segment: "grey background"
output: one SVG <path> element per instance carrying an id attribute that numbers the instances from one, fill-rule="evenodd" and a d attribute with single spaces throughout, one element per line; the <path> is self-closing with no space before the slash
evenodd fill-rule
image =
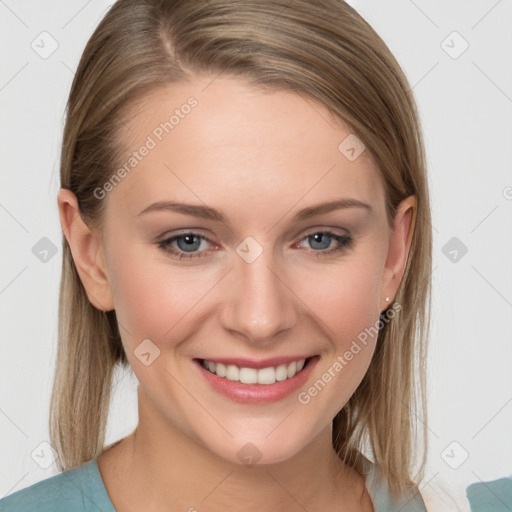
<path id="1" fill-rule="evenodd" d="M 488 481 L 512 474 L 512 383 L 510 378 L 512 361 L 512 115 L 512 0 L 451 1 L 397 0 L 378 2 L 351 0 L 352 4 L 384 39 L 404 69 L 418 101 L 426 142 L 434 226 L 433 316 L 429 368 L 429 459 L 427 477 L 420 487 L 431 510 L 470 510 L 464 491 L 471 482 Z M 75 69 L 86 41 L 112 2 L 103 0 L 49 2 L 0 0 L 0 137 L 2 142 L 0 204 L 1 254 L 0 277 L 0 498 L 57 473 L 48 439 L 48 411 L 57 343 L 57 305 L 61 263 L 61 236 L 56 201 L 59 185 L 58 166 L 65 103 Z M 106 442 L 111 442 L 129 433 L 137 424 L 135 376 L 128 372 L 117 374 Z M 48 56 L 53 44 L 59 46 Z"/>

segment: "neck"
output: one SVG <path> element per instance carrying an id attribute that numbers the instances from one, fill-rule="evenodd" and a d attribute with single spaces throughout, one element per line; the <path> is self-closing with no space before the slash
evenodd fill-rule
<path id="1" fill-rule="evenodd" d="M 259 465 L 235 464 L 220 457 L 190 437 L 154 410 L 150 404 L 141 400 L 139 394 L 139 424 L 135 431 L 118 444 L 119 468 L 126 475 L 122 487 L 129 490 L 131 497 L 125 496 L 126 502 L 133 506 L 139 495 L 145 510 L 180 510 L 193 512 L 206 509 L 212 512 L 231 510 L 243 510 L 249 512 L 264 510 L 272 510 L 276 512 L 296 510 L 356 510 L 364 488 L 364 479 L 337 456 L 332 446 L 332 430 L 331 425 L 321 431 L 310 443 L 288 460 L 273 464 Z M 151 496 L 151 509 L 148 509 L 148 496 Z"/>

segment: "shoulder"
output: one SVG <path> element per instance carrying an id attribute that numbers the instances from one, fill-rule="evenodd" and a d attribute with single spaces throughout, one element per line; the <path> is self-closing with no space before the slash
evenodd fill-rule
<path id="1" fill-rule="evenodd" d="M 387 481 L 372 462 L 367 459 L 363 463 L 365 471 L 365 487 L 368 492 L 363 495 L 361 503 L 364 511 L 385 512 L 428 512 L 422 496 L 417 486 L 412 495 L 403 497 L 397 500 L 392 498 Z"/>
<path id="2" fill-rule="evenodd" d="M 512 502 L 512 475 L 491 481 L 482 481 L 473 483 L 468 486 L 466 490 L 466 495 L 471 507 L 471 510 L 477 512 L 493 510 L 510 510 L 509 506 Z"/>
<path id="3" fill-rule="evenodd" d="M 97 510 L 100 504 L 100 510 L 105 510 L 101 506 L 104 499 L 95 472 L 95 461 L 89 461 L 81 466 L 65 471 L 34 484 L 26 488 L 13 493 L 0 500 L 0 512 L 56 512 L 61 510 L 68 512 Z"/>

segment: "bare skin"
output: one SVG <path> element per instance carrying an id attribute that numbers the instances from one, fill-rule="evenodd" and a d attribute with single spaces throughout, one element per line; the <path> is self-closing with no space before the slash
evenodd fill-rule
<path id="1" fill-rule="evenodd" d="M 363 476 L 333 456 L 325 474 L 317 473 L 313 482 L 311 476 L 305 467 L 301 479 L 302 487 L 300 493 L 289 488 L 290 476 L 290 460 L 285 464 L 276 464 L 263 467 L 254 466 L 233 468 L 220 460 L 213 460 L 206 468 L 217 473 L 217 477 L 212 479 L 209 471 L 205 471 L 205 462 L 209 458 L 202 455 L 189 461 L 190 472 L 183 473 L 178 464 L 167 476 L 166 493 L 168 497 L 165 509 L 163 504 L 156 505 L 147 498 L 152 485 L 152 478 L 138 469 L 144 465 L 137 455 L 143 452 L 136 431 L 98 456 L 97 463 L 108 493 L 117 511 L 126 512 L 140 510 L 141 505 L 148 511 L 167 510 L 207 511 L 234 510 L 286 510 L 291 512 L 324 510 L 373 512 L 374 508 L 369 494 L 365 487 Z M 260 489 L 273 489 L 275 496 L 271 505 L 265 492 L 253 496 L 245 491 L 248 486 L 254 486 Z M 325 489 L 322 478 L 333 482 L 332 488 Z M 178 456 L 185 458 L 191 453 L 181 449 Z M 237 497 L 236 506 L 233 502 L 233 495 Z M 143 461 L 151 466 L 151 461 Z M 193 467 L 192 460 L 198 464 Z"/>
<path id="2" fill-rule="evenodd" d="M 387 295 L 393 299 L 404 272 L 414 224 L 414 196 L 401 202 L 392 226 L 386 224 L 384 188 L 367 150 L 352 162 L 337 147 L 351 132 L 321 105 L 290 92 L 257 90 L 233 78 L 196 78 L 187 84 L 177 84 L 149 96 L 133 110 L 125 137 L 127 156 L 144 144 L 150 134 L 192 95 L 198 103 L 107 195 L 106 221 L 100 233 L 90 230 L 79 217 L 75 195 L 61 189 L 58 200 L 61 223 L 91 304 L 101 310 L 115 310 L 129 363 L 138 380 L 139 425 L 133 433 L 98 457 L 98 466 L 115 510 L 251 511 L 374 511 L 362 477 L 338 458 L 332 446 L 332 420 L 354 392 L 369 367 L 377 337 L 371 337 L 324 388 L 304 404 L 295 392 L 273 404 L 238 403 L 216 392 L 200 374 L 193 358 L 245 357 L 258 360 L 276 356 L 317 354 L 320 358 L 302 391 L 308 391 L 350 348 L 357 335 L 378 322 Z M 214 208 L 225 216 L 224 222 L 164 210 L 139 214 L 151 204 L 165 199 Z M 161 241 L 191 232 L 203 238 L 190 259 L 180 259 L 158 245 Z M 337 209 L 298 221 L 292 218 L 305 208 L 345 198 L 356 199 L 372 206 Z M 134 351 L 147 338 L 160 352 L 149 366 L 141 363 Z M 250 236 L 263 250 L 250 264 L 235 250 Z M 261 458 L 252 467 L 242 463 L 238 452 L 250 443 L 257 447 Z M 332 235 L 320 249 L 311 235 L 326 232 L 353 238 L 353 245 L 344 247 Z M 171 245 L 174 252 L 189 254 L 175 238 Z M 338 248 L 329 254 L 315 254 Z"/>

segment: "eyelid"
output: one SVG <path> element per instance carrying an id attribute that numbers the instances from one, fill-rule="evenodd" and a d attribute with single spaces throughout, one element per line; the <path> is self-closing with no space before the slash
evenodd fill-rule
<path id="1" fill-rule="evenodd" d="M 318 226 L 311 228 L 306 229 L 308 230 L 303 231 L 301 237 L 308 236 L 312 234 L 324 232 L 328 232 L 342 236 L 345 235 L 350 237 L 350 232 L 348 229 L 344 228 L 324 226 Z"/>

